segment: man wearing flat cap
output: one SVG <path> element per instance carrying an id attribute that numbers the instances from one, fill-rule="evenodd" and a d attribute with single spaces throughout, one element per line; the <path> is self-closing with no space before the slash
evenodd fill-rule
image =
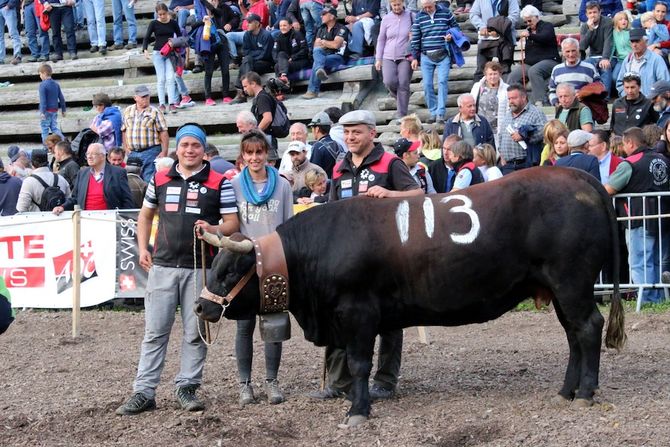
<path id="1" fill-rule="evenodd" d="M 319 96 L 321 82 L 328 79 L 328 73 L 338 66 L 344 63 L 344 56 L 349 38 L 350 33 L 347 28 L 337 22 L 337 10 L 332 7 L 325 7 L 321 13 L 322 24 L 317 30 L 312 53 L 313 59 L 312 71 L 307 92 L 301 97 L 304 99 L 313 99 Z"/>
<path id="2" fill-rule="evenodd" d="M 639 74 L 641 81 L 641 91 L 645 96 L 650 97 L 651 89 L 655 82 L 663 80 L 670 81 L 670 74 L 662 57 L 647 48 L 647 37 L 644 29 L 632 28 L 629 33 L 631 43 L 632 51 L 623 61 L 616 82 L 616 86 L 620 97 L 625 95 L 623 84 L 623 80 L 626 74 L 635 73 Z"/>
<path id="3" fill-rule="evenodd" d="M 373 141 L 376 135 L 376 120 L 372 111 L 358 110 L 347 113 L 340 118 L 339 122 L 344 128 L 345 142 L 349 149 L 344 158 L 336 164 L 332 179 L 330 201 L 348 199 L 360 195 L 377 198 L 422 196 L 424 192 L 411 175 L 407 166 L 402 160 L 393 154 L 385 151 L 380 144 Z M 371 399 L 389 399 L 394 395 L 397 386 L 401 362 L 402 342 L 402 330 L 394 330 L 380 334 L 380 342 L 378 368 L 370 392 Z M 327 385 L 324 390 L 311 393 L 310 398 L 325 399 L 343 397 L 351 385 L 352 378 L 347 365 L 347 358 L 345 350 L 328 346 L 326 350 L 326 365 L 328 372 Z"/>
<path id="4" fill-rule="evenodd" d="M 195 394 L 201 383 L 207 348 L 199 335 L 197 315 L 192 311 L 196 297 L 192 291 L 203 289 L 201 268 L 210 269 L 216 250 L 204 250 L 205 266 L 201 265 L 201 243 L 193 240 L 194 229 L 229 235 L 239 230 L 235 194 L 229 181 L 211 169 L 210 164 L 204 158 L 207 143 L 205 130 L 197 124 L 188 123 L 176 130 L 177 162 L 168 170 L 157 172 L 151 180 L 139 215 L 137 228 L 140 265 L 149 272 L 145 300 L 145 332 L 132 396 L 115 411 L 119 415 L 134 415 L 156 408 L 155 393 L 159 382 L 167 351 L 167 346 L 177 307 L 181 307 L 182 330 L 181 366 L 175 380 L 177 401 L 183 410 L 199 411 L 204 409 L 204 404 Z M 160 216 L 153 253 L 149 252 L 148 245 L 153 220 L 156 213 Z"/>
<path id="5" fill-rule="evenodd" d="M 167 156 L 169 142 L 168 127 L 163 113 L 157 108 L 150 104 L 150 89 L 145 85 L 140 85 L 135 88 L 134 95 L 135 104 L 127 107 L 123 112 L 121 128 L 123 147 L 128 156 L 127 161 L 137 157 L 142 163 L 141 178 L 149 183 L 155 171 L 154 161 L 158 156 L 163 157 Z"/>
<path id="6" fill-rule="evenodd" d="M 654 111 L 659 114 L 657 125 L 663 128 L 670 117 L 670 81 L 658 81 L 653 84 L 650 90 L 649 100 L 652 102 Z"/>
<path id="7" fill-rule="evenodd" d="M 555 166 L 570 167 L 583 170 L 594 176 L 600 183 L 600 171 L 598 159 L 589 153 L 589 141 L 593 138 L 593 134 L 580 129 L 570 131 L 567 139 L 567 143 L 569 151 L 569 155 L 562 157 L 556 162 Z"/>
<path id="8" fill-rule="evenodd" d="M 343 148 L 330 136 L 330 131 L 333 123 L 328 114 L 324 112 L 318 112 L 307 126 L 312 129 L 312 134 L 315 141 L 312 147 L 312 152 L 310 162 L 319 166 L 325 171 L 329 179 L 333 177 L 333 169 L 337 161 L 344 156 L 345 152 Z"/>

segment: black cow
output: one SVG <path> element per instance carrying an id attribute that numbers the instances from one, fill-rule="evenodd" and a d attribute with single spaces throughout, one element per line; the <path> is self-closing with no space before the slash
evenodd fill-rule
<path id="1" fill-rule="evenodd" d="M 532 168 L 454 193 L 404 199 L 379 199 L 359 198 L 327 204 L 301 213 L 277 228 L 284 250 L 289 272 L 290 310 L 304 331 L 305 338 L 319 346 L 330 345 L 346 348 L 349 368 L 354 379 L 350 393 L 349 426 L 364 422 L 370 411 L 368 387 L 375 338 L 380 332 L 414 326 L 451 326 L 485 322 L 497 318 L 530 296 L 543 303 L 552 302 L 568 339 L 570 353 L 564 383 L 558 395 L 589 406 L 598 383 L 601 335 L 604 322 L 593 295 L 593 286 L 602 268 L 612 270 L 615 286 L 606 339 L 607 346 L 620 349 L 625 341 L 622 307 L 618 291 L 618 236 L 613 206 L 603 187 L 590 175 L 572 168 Z M 215 259 L 206 288 L 224 297 L 255 264 L 255 253 L 249 240 L 237 243 L 224 239 L 225 245 L 243 253 L 223 249 Z M 259 279 L 254 275 L 225 311 L 226 318 L 236 319 L 259 311 Z M 218 321 L 223 307 L 201 298 L 194 311 L 205 320 Z"/>

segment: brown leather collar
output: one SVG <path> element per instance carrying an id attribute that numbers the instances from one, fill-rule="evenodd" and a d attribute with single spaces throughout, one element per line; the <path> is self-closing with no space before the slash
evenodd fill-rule
<path id="1" fill-rule="evenodd" d="M 276 231 L 270 234 L 257 239 L 252 239 L 256 255 L 256 271 L 259 278 L 260 302 L 260 314 L 280 312 L 288 310 L 289 302 L 289 294 L 288 271 L 282 243 L 280 238 Z"/>
<path id="2" fill-rule="evenodd" d="M 214 302 L 222 306 L 228 306 L 230 303 L 237 295 L 248 282 L 253 275 L 256 271 L 253 266 L 247 273 L 234 287 L 225 297 L 215 294 L 207 289 L 206 284 L 203 288 L 200 294 L 201 298 Z"/>

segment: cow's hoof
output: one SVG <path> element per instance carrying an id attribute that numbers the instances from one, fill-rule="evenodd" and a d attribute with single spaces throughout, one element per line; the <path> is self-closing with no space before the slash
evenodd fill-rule
<path id="1" fill-rule="evenodd" d="M 369 419 L 365 416 L 359 415 L 355 415 L 351 416 L 347 416 L 342 423 L 337 426 L 344 429 L 351 428 L 361 425 Z"/>
<path id="2" fill-rule="evenodd" d="M 593 400 L 591 399 L 578 398 L 574 400 L 573 405 L 577 408 L 589 408 L 594 405 L 593 404 Z"/>
<path id="3" fill-rule="evenodd" d="M 551 405 L 556 406 L 554 407 L 559 407 L 568 405 L 570 402 L 570 400 L 559 394 L 558 394 L 554 396 L 553 396 L 550 401 Z"/>

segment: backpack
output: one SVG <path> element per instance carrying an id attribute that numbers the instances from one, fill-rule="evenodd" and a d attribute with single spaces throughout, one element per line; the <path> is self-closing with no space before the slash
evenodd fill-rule
<path id="1" fill-rule="evenodd" d="M 71 143 L 71 147 L 76 159 L 80 166 L 87 166 L 86 157 L 86 151 L 89 145 L 93 143 L 100 142 L 100 138 L 99 135 L 89 128 L 85 128 L 73 139 Z"/>
<path id="2" fill-rule="evenodd" d="M 54 173 L 54 181 L 52 186 L 49 186 L 40 176 L 33 174 L 29 176 L 34 178 L 45 188 L 41 197 L 40 203 L 33 201 L 39 207 L 41 211 L 52 211 L 55 207 L 63 205 L 66 199 L 65 194 L 59 187 L 58 184 L 59 176 Z"/>
<path id="3" fill-rule="evenodd" d="M 288 136 L 291 125 L 291 123 L 287 115 L 287 110 L 285 106 L 282 101 L 275 99 L 275 110 L 273 116 L 272 122 L 270 128 L 272 136 L 276 138 L 283 138 Z"/>

